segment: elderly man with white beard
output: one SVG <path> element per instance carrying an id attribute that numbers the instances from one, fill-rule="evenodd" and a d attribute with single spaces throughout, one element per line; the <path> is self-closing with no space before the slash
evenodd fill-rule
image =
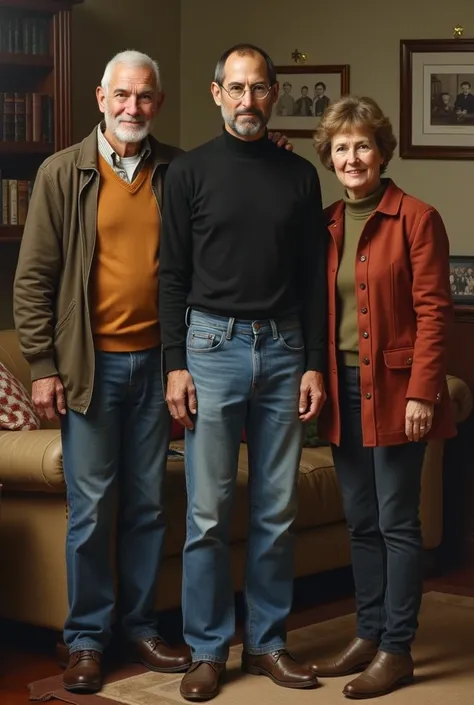
<path id="1" fill-rule="evenodd" d="M 15 282 L 15 319 L 23 353 L 31 367 L 33 403 L 44 418 L 60 418 L 69 513 L 66 550 L 69 610 L 63 634 L 70 658 L 63 679 L 65 689 L 77 692 L 99 691 L 102 681 L 102 653 L 109 643 L 115 602 L 113 573 L 110 562 L 110 538 L 115 517 L 114 506 L 115 488 L 120 490 L 117 549 L 120 600 L 116 612 L 128 657 L 158 672 L 185 671 L 191 660 L 186 646 L 172 648 L 160 639 L 154 616 L 154 600 L 165 525 L 163 510 L 163 485 L 171 420 L 163 397 L 158 309 L 158 252 L 160 237 L 163 182 L 166 167 L 179 150 L 159 142 L 148 134 L 163 101 L 158 66 L 150 57 L 133 50 L 117 54 L 107 65 L 96 99 L 106 120 L 80 143 L 57 153 L 45 161 L 38 171 L 23 237 Z"/>

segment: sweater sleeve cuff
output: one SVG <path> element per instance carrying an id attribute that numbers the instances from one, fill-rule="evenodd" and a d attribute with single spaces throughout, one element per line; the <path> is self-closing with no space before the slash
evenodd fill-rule
<path id="1" fill-rule="evenodd" d="M 180 347 L 178 348 L 170 348 L 166 350 L 164 354 L 165 358 L 165 369 L 166 373 L 168 373 L 176 370 L 180 370 L 187 369 L 186 356 L 186 350 Z"/>
<path id="2" fill-rule="evenodd" d="M 307 355 L 306 366 L 306 371 L 315 371 L 320 372 L 324 374 L 326 367 L 326 356 L 325 352 L 317 350 L 310 350 Z"/>

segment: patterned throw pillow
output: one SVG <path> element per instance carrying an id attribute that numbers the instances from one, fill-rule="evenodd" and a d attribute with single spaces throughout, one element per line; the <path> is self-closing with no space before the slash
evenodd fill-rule
<path id="1" fill-rule="evenodd" d="M 31 399 L 23 386 L 10 372 L 1 362 L 0 365 L 0 429 L 13 430 L 11 431 L 24 430 L 37 430 L 40 426 L 38 417 L 35 412 Z"/>

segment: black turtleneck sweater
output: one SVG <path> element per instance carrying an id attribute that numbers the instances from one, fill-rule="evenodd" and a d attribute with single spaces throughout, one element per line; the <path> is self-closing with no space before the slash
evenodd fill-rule
<path id="1" fill-rule="evenodd" d="M 326 251 L 327 231 L 323 222 L 320 187 L 316 170 L 311 163 L 296 154 L 275 146 L 266 135 L 257 141 L 242 141 L 224 130 L 220 136 L 174 160 L 168 169 L 165 182 L 164 207 L 160 251 L 160 322 L 167 371 L 186 368 L 186 334 L 185 313 L 188 306 L 205 312 L 247 320 L 274 318 L 278 320 L 296 313 L 301 316 L 306 348 L 306 369 L 324 371 L 326 355 Z"/>

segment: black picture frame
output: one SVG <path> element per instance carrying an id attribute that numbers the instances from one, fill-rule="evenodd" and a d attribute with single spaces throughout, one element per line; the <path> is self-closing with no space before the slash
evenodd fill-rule
<path id="1" fill-rule="evenodd" d="M 450 255 L 450 279 L 451 291 L 453 303 L 474 306 L 474 255 Z"/>

